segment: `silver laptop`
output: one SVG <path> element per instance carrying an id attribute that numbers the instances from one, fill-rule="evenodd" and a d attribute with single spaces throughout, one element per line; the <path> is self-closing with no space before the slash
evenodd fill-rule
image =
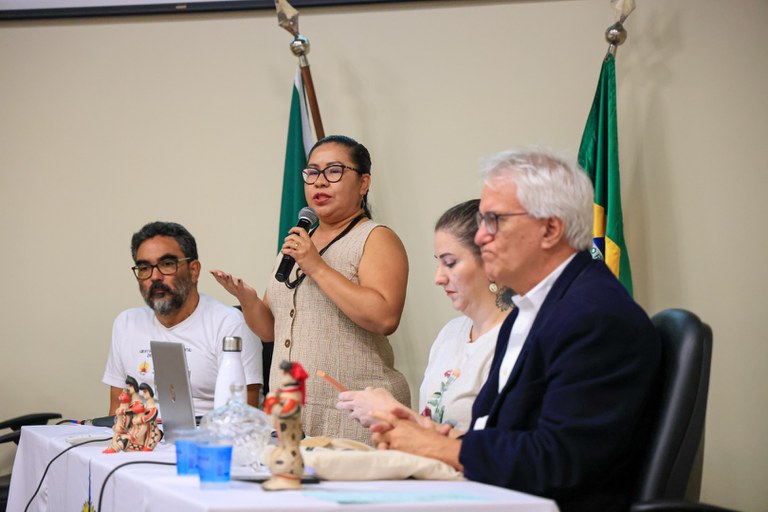
<path id="1" fill-rule="evenodd" d="M 181 342 L 150 341 L 154 371 L 155 384 L 165 440 L 169 442 L 174 441 L 176 431 L 195 428 L 195 419 L 189 374 L 184 346 Z"/>

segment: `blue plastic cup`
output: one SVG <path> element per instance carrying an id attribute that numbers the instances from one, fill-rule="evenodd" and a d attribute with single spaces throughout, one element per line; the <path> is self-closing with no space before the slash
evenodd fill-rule
<path id="1" fill-rule="evenodd" d="M 228 487 L 231 477 L 232 446 L 232 442 L 229 438 L 213 436 L 203 436 L 198 439 L 197 448 L 197 467 L 200 480 L 200 485 L 202 489 L 219 489 Z"/>
<path id="2" fill-rule="evenodd" d="M 197 445 L 201 432 L 195 429 L 175 430 L 175 440 L 177 475 L 198 475 L 197 464 Z"/>

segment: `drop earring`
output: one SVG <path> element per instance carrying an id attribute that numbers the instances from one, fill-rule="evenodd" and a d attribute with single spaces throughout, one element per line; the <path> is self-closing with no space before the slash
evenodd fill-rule
<path id="1" fill-rule="evenodd" d="M 502 286 L 496 294 L 496 306 L 502 311 L 507 311 L 511 307 L 515 307 L 512 301 L 512 297 L 516 294 L 513 290 L 506 286 Z"/>
<path id="2" fill-rule="evenodd" d="M 490 282 L 488 288 L 490 292 L 495 294 L 498 293 L 499 288 L 495 282 Z"/>

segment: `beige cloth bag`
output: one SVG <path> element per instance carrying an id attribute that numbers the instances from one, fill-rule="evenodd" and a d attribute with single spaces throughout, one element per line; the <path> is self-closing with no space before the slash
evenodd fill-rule
<path id="1" fill-rule="evenodd" d="M 378 450 L 357 441 L 346 439 L 334 439 L 323 437 L 316 437 L 303 440 L 301 449 L 305 465 L 313 469 L 317 477 L 323 480 L 355 481 L 370 480 L 395 480 L 411 478 L 429 480 L 465 480 L 463 474 L 444 462 L 395 450 Z"/>

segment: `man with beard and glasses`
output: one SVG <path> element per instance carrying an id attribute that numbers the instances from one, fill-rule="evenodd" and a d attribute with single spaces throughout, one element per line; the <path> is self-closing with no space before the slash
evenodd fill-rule
<path id="1" fill-rule="evenodd" d="M 185 346 L 196 416 L 212 411 L 217 371 L 223 355 L 221 342 L 226 335 L 242 337 L 242 358 L 246 378 L 248 404 L 257 406 L 262 382 L 261 342 L 245 323 L 241 312 L 197 291 L 197 285 L 201 270 L 194 237 L 182 226 L 176 223 L 157 221 L 148 224 L 132 236 L 131 249 L 135 265 L 132 269 L 138 282 L 140 292 L 147 306 L 129 309 L 121 313 L 114 322 L 111 347 L 102 381 L 110 386 L 110 415 L 114 414 L 127 375 L 132 375 L 142 382 L 154 387 L 154 372 L 150 346 L 150 340 L 182 342 Z"/>

